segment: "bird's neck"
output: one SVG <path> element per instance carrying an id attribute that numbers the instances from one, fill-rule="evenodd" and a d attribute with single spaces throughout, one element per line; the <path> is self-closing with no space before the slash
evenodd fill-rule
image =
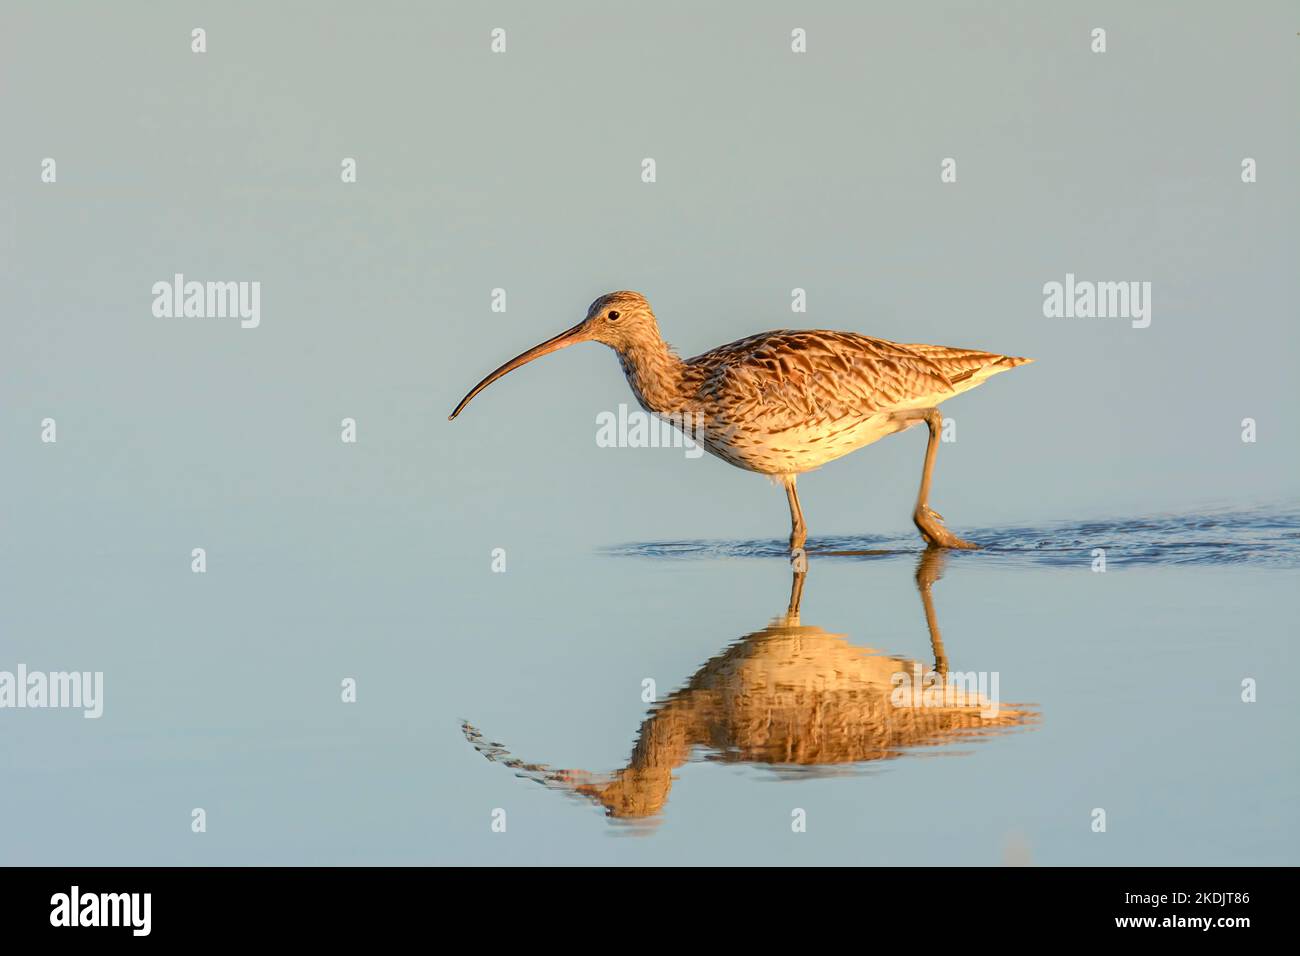
<path id="1" fill-rule="evenodd" d="M 618 351 L 618 356 L 628 382 L 642 407 L 649 411 L 664 414 L 683 411 L 684 394 L 683 383 L 684 363 L 661 338 L 653 341 L 639 342 Z"/>

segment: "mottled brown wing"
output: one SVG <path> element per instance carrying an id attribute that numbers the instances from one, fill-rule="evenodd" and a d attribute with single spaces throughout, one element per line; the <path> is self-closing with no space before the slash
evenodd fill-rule
<path id="1" fill-rule="evenodd" d="M 908 346 L 851 333 L 811 330 L 782 330 L 756 335 L 718 348 L 688 361 L 702 374 L 701 394 L 724 422 L 758 424 L 772 431 L 928 406 L 954 393 L 953 384 L 938 364 Z"/>
<path id="2" fill-rule="evenodd" d="M 923 344 L 907 344 L 902 347 L 927 359 L 954 385 L 964 381 L 984 369 L 994 366 L 1010 368 L 1029 363 L 1031 359 L 1007 356 L 984 351 Z"/>

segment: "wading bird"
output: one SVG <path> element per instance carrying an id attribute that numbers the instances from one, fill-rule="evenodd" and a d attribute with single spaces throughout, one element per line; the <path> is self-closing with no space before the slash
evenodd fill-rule
<path id="1" fill-rule="evenodd" d="M 476 394 L 509 372 L 539 357 L 580 342 L 597 341 L 615 349 L 631 389 L 644 410 L 690 430 L 690 437 L 714 455 L 738 467 L 778 479 L 786 489 L 792 522 L 791 553 L 803 548 L 808 534 L 796 489 L 796 476 L 923 421 L 930 432 L 913 520 L 928 545 L 952 548 L 977 548 L 948 531 L 928 501 L 941 424 L 938 403 L 978 385 L 991 376 L 1033 360 L 988 352 L 923 344 L 902 344 L 849 332 L 814 330 L 781 330 L 756 334 L 683 361 L 664 341 L 649 302 L 639 293 L 619 290 L 595 299 L 581 323 L 503 364 L 471 389 L 448 418 L 454 420 Z"/>

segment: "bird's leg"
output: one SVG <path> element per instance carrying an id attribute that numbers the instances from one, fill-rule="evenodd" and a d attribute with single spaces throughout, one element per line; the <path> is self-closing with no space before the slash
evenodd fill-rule
<path id="1" fill-rule="evenodd" d="M 801 600 L 806 576 L 806 572 L 797 570 L 793 572 L 790 598 L 785 620 L 786 626 L 799 626 Z"/>
<path id="2" fill-rule="evenodd" d="M 921 599 L 930 637 L 936 672 L 946 680 L 948 671 L 948 660 L 944 647 L 932 599 L 932 587 L 942 574 L 945 557 L 945 553 L 942 549 L 929 545 L 919 559 L 915 573 L 915 580 Z"/>
<path id="3" fill-rule="evenodd" d="M 790 546 L 792 558 L 803 548 L 807 538 L 806 527 L 796 488 L 796 475 L 783 476 L 783 483 L 786 488 L 790 510 L 792 526 L 792 532 L 790 538 Z"/>
<path id="4" fill-rule="evenodd" d="M 947 548 L 968 549 L 977 549 L 978 545 L 959 538 L 950 532 L 942 523 L 942 517 L 929 507 L 928 502 L 931 481 L 940 435 L 942 417 L 937 407 L 927 411 L 925 419 L 929 432 L 924 468 L 913 519 L 921 535 L 928 545 Z"/>

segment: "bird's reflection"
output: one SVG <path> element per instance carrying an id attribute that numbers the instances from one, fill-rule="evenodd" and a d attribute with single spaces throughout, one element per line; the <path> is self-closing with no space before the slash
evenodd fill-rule
<path id="1" fill-rule="evenodd" d="M 702 666 L 683 687 L 655 706 L 641 726 L 627 767 L 603 776 L 522 761 L 467 723 L 462 727 L 468 739 L 486 757 L 542 784 L 598 803 L 615 819 L 646 819 L 660 814 L 668 799 L 676 769 L 700 750 L 708 760 L 749 763 L 798 772 L 842 768 L 903 756 L 917 748 L 933 747 L 1009 731 L 1036 722 L 1037 713 L 1023 706 L 998 702 L 996 675 L 951 674 L 930 591 L 943 572 L 944 551 L 931 548 L 922 554 L 915 573 L 933 653 L 932 667 L 852 644 L 846 638 L 800 622 L 800 609 L 806 574 L 794 572 L 788 608 L 766 627 L 735 642 Z"/>

